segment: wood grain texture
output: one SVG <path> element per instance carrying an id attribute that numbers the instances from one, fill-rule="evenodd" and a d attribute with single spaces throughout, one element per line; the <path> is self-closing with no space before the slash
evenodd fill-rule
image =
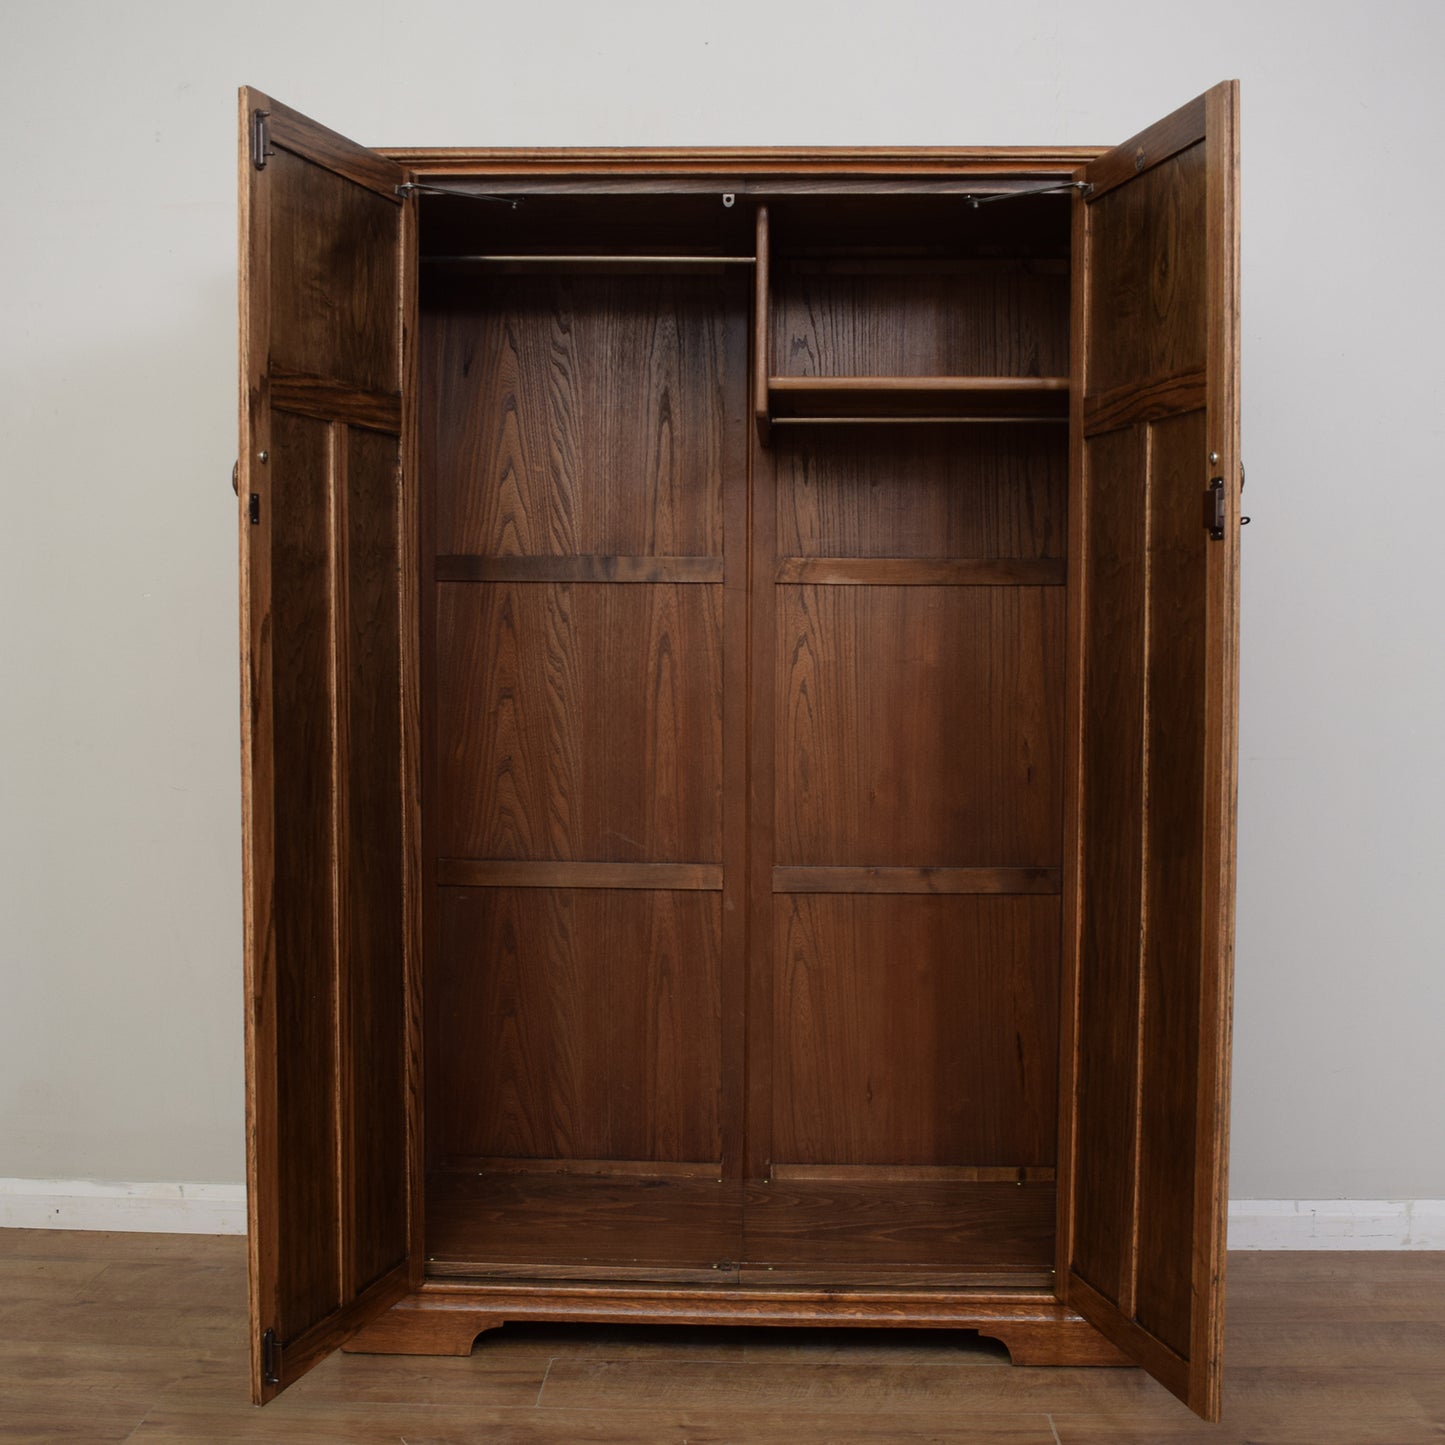
<path id="1" fill-rule="evenodd" d="M 322 167 L 357 185 L 370 189 L 397 208 L 400 204 L 396 189 L 403 176 L 397 164 L 377 152 L 361 146 L 286 105 L 252 91 L 252 104 L 266 111 L 270 145 L 292 152 L 314 166 Z"/>
<path id="2" fill-rule="evenodd" d="M 920 586 L 1058 586 L 1065 582 L 1066 564 L 1063 559 L 933 559 L 868 557 L 864 558 L 822 558 L 784 557 L 777 563 L 776 578 L 777 582 L 823 585 Z"/>
<path id="3" fill-rule="evenodd" d="M 336 428 L 346 432 L 346 614 L 344 618 L 346 749 L 344 757 L 346 816 L 343 936 L 347 1017 L 342 1021 L 348 1056 L 350 1189 L 349 1268 L 354 1287 L 362 1289 L 405 1259 L 407 1193 L 405 1036 L 403 799 L 397 772 L 401 751 L 401 622 L 398 591 L 400 458 L 396 438 L 372 430 Z"/>
<path id="4" fill-rule="evenodd" d="M 1082 858 L 1076 1118 L 1078 1140 L 1074 1269 L 1099 1292 L 1124 1307 L 1132 1284 L 1133 1145 L 1138 1109 L 1139 948 L 1144 857 L 1144 708 L 1147 584 L 1147 435 L 1139 429 L 1102 435 L 1085 450 L 1088 553 L 1084 583 L 1086 639 L 1082 749 Z"/>
<path id="5" fill-rule="evenodd" d="M 296 376 L 314 377 L 369 392 L 398 393 L 401 373 L 398 340 L 399 276 L 399 207 L 288 150 L 282 150 L 269 163 L 260 182 L 270 187 L 270 369 Z"/>
<path id="6" fill-rule="evenodd" d="M 777 433 L 772 450 L 777 465 L 777 548 L 781 557 L 960 559 L 1014 561 L 1064 558 L 1068 439 L 1054 428 L 1021 426 L 1004 429 L 870 428 Z"/>
<path id="7" fill-rule="evenodd" d="M 490 1276 L 625 1279 L 663 1278 L 712 1284 L 733 1273 L 742 1251 L 742 1196 L 740 1186 L 717 1180 L 621 1176 L 602 1178 L 555 1172 L 537 1173 L 508 1172 L 483 1174 L 433 1174 L 428 1189 L 428 1271 L 433 1278 Z"/>
<path id="8" fill-rule="evenodd" d="M 274 407 L 304 415 L 397 434 L 401 428 L 401 398 L 399 393 L 367 390 L 333 381 L 329 378 L 273 372 L 270 378 L 270 399 Z"/>
<path id="9" fill-rule="evenodd" d="M 1053 898 L 794 895 L 776 900 L 772 1158 L 788 1163 L 1032 1166 L 1053 1163 L 1057 1117 L 1057 1011 L 1059 906 Z"/>
<path id="10" fill-rule="evenodd" d="M 745 278 L 644 275 L 607 277 L 548 276 L 468 278 L 465 288 L 430 288 L 427 384 L 438 389 L 439 414 L 452 419 L 436 434 L 437 546 L 440 555 L 721 555 L 723 490 L 745 474 L 748 291 Z"/>
<path id="11" fill-rule="evenodd" d="M 1059 866 L 1063 598 L 1054 588 L 791 587 L 778 587 L 776 734 L 777 862 L 781 864 L 864 866 Z"/>
<path id="12" fill-rule="evenodd" d="M 333 902 L 332 779 L 334 732 L 331 662 L 331 531 L 329 429 L 325 423 L 277 412 L 272 420 L 271 474 L 275 501 L 270 540 L 273 715 L 283 720 L 269 741 L 274 761 L 274 887 L 277 1019 L 274 1061 L 279 1110 L 277 1153 L 279 1218 L 286 1222 L 287 1258 L 279 1273 L 278 1317 L 271 1323 L 283 1341 L 299 1336 L 341 1303 L 339 1129 L 335 1088 L 338 1042 L 335 1022 L 337 941 Z"/>
<path id="13" fill-rule="evenodd" d="M 1207 127 L 1208 94 L 1197 97 L 1143 131 L 1097 158 L 1089 165 L 1088 176 L 1092 189 L 1086 195 L 1090 203 L 1100 200 L 1116 187 L 1133 181 L 1143 173 L 1168 161 L 1181 151 L 1205 139 Z"/>
<path id="14" fill-rule="evenodd" d="M 1142 419 L 1131 428 L 1086 438 L 1085 688 L 1102 681 L 1105 708 L 1085 704 L 1078 1146 L 1073 1262 L 1066 1286 L 1067 1299 L 1201 1415 L 1217 1420 L 1221 1407 L 1226 1130 L 1232 927 L 1238 601 L 1237 454 L 1237 87 L 1229 82 L 1205 96 L 1206 134 L 1089 206 L 1091 298 L 1085 361 L 1085 395 L 1137 385 Z M 1091 806 L 1090 794 L 1110 787 L 1090 753 L 1089 732 L 1114 708 L 1115 760 L 1135 754 L 1126 785 Z M 1204 409 L 1161 416 L 1146 401 L 1191 363 L 1203 367 Z M 1108 614 L 1128 594 L 1144 621 L 1127 643 L 1125 668 L 1102 660 L 1121 635 Z M 1089 853 L 1125 866 L 1137 884 L 1110 897 L 1092 885 Z M 1212 541 L 1202 511 L 1212 475 L 1225 479 L 1225 537 Z M 1140 516 L 1133 538 L 1104 515 L 1110 491 Z M 1111 1092 L 1128 1114 L 1107 1111 Z M 1118 287 L 1135 293 L 1116 307 Z"/>
<path id="15" fill-rule="evenodd" d="M 722 648 L 720 588 L 690 585 L 497 584 L 481 588 L 446 583 L 438 586 L 438 846 L 443 856 L 501 859 L 640 862 L 720 862 L 721 853 Z"/>
<path id="16" fill-rule="evenodd" d="M 248 1173 L 252 1277 L 252 1389 L 258 1402 L 277 1391 L 261 1379 L 259 1337 L 272 1328 L 282 1345 L 282 1385 L 290 1383 L 370 1310 L 383 1308 L 408 1285 L 407 1256 L 402 905 L 399 465 L 394 431 L 401 372 L 400 206 L 352 183 L 360 149 L 333 137 L 307 153 L 307 125 L 257 92 L 241 92 L 242 417 L 238 488 L 242 520 L 243 751 L 248 1019 Z M 249 163 L 249 118 L 267 107 L 289 137 L 260 171 Z M 392 163 L 371 157 L 373 174 L 401 179 Z M 246 519 L 253 493 L 260 520 Z"/>
<path id="17" fill-rule="evenodd" d="M 1168 377 L 1143 385 L 1129 381 L 1107 392 L 1085 398 L 1083 427 L 1085 435 L 1092 437 L 1106 431 L 1202 409 L 1206 396 L 1206 376 L 1201 370 Z"/>
<path id="18" fill-rule="evenodd" d="M 441 890 L 439 955 L 433 962 L 430 985 L 436 997 L 428 1077 L 428 1129 L 432 1155 L 695 1161 L 721 1159 L 719 1100 L 721 902 L 716 892 L 489 888 Z"/>
<path id="19" fill-rule="evenodd" d="M 437 580 L 456 582 L 559 582 L 718 583 L 724 579 L 723 558 L 660 556 L 631 557 L 613 556 L 513 556 L 491 557 L 465 555 L 436 558 Z"/>
<path id="20" fill-rule="evenodd" d="M 1136 1317 L 1140 1325 L 1183 1357 L 1190 1352 L 1193 1262 L 1177 1241 L 1194 1236 L 1194 1177 L 1201 971 L 1202 871 L 1191 854 L 1203 830 L 1207 666 L 1208 538 L 1201 524 L 1199 501 L 1200 461 L 1207 453 L 1204 412 L 1151 426 L 1147 757 L 1150 761 L 1144 828 L 1152 853 L 1144 883 L 1140 1068 L 1149 1099 L 1140 1116 Z"/>
<path id="21" fill-rule="evenodd" d="M 438 882 L 443 886 L 491 887 L 580 888 L 722 891 L 725 871 L 718 864 L 550 862 L 446 858 L 438 860 Z"/>
<path id="22" fill-rule="evenodd" d="M 485 1328 L 471 1360 L 334 1356 L 316 1368 L 305 1387 L 256 1412 L 243 1388 L 245 1244 L 236 1238 L 11 1229 L 0 1233 L 8 1305 L 0 1314 L 7 1431 L 15 1439 L 290 1445 L 474 1442 L 479 1436 L 549 1445 L 588 1439 L 600 1445 L 711 1435 L 772 1445 L 822 1445 L 829 1441 L 917 1445 L 961 1436 L 985 1444 L 1074 1445 L 1240 1445 L 1249 1440 L 1295 1445 L 1436 1442 L 1445 1416 L 1439 1355 L 1445 1323 L 1445 1252 L 1240 1252 L 1230 1256 L 1231 1302 L 1223 1423 L 1205 1426 L 1139 1371 L 1017 1370 L 1002 1351 L 971 1336 L 970 1328 L 1007 1340 L 1018 1363 L 1033 1359 L 1019 1338 L 1032 1316 L 1045 1342 L 1069 1316 L 1062 1306 L 924 1289 L 839 1292 L 582 1287 L 442 1289 L 406 1297 L 379 1319 L 387 1353 L 417 1341 L 423 1353 L 466 1352 Z M 860 1304 L 905 1316 L 935 1315 L 934 1328 L 861 1328 Z M 647 1307 L 668 1310 L 668 1321 L 653 1329 L 617 1321 L 645 1317 Z M 519 1309 L 554 1322 L 493 1327 Z M 686 1312 L 709 1312 L 729 1328 L 707 1328 Z M 558 1324 L 589 1313 L 611 1323 Z M 817 1320 L 853 1328 L 807 1328 Z M 370 1333 L 348 1343 L 370 1348 Z"/>
<path id="23" fill-rule="evenodd" d="M 844 275 L 779 262 L 774 266 L 772 355 L 777 377 L 994 377 L 1067 378 L 1068 368 L 1067 330 L 1068 278 L 1052 265 L 1035 269 L 1012 264 L 962 271 L 934 270 L 921 261 L 916 274 Z"/>
<path id="24" fill-rule="evenodd" d="M 1065 419 L 1068 409 L 1068 382 L 1067 377 L 1021 378 L 974 375 L 946 376 L 925 375 L 899 376 L 832 375 L 817 377 L 772 377 L 769 382 L 769 410 L 777 422 L 837 418 L 847 420 L 1010 420 Z"/>
<path id="25" fill-rule="evenodd" d="M 1131 385 L 1153 388 L 1171 377 L 1202 373 L 1206 363 L 1206 306 L 1207 302 L 1205 148 L 1201 142 L 1089 205 L 1091 312 L 1108 320 L 1090 335 L 1086 397 L 1114 396 L 1117 407 L 1121 388 Z"/>
<path id="26" fill-rule="evenodd" d="M 774 893 L 935 894 L 1057 894 L 1061 888 L 1061 871 L 1051 868 L 846 867 L 793 865 L 773 868 L 772 883 Z"/>

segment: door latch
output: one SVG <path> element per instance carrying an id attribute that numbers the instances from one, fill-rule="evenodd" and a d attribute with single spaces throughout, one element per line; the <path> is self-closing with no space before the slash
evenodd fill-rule
<path id="1" fill-rule="evenodd" d="M 1212 540 L 1223 540 L 1225 533 L 1226 501 L 1224 478 L 1217 476 L 1211 479 L 1206 497 L 1206 509 L 1205 524 Z"/>

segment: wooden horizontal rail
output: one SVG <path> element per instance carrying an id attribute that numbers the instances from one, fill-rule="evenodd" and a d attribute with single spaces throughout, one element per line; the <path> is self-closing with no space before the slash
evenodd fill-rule
<path id="1" fill-rule="evenodd" d="M 438 881 L 441 886 L 527 888 L 722 891 L 722 868 L 720 864 L 694 863 L 640 863 L 500 860 L 459 858 L 441 858 L 438 863 Z"/>
<path id="2" fill-rule="evenodd" d="M 1060 868 L 1026 867 L 857 867 L 792 865 L 772 868 L 772 889 L 774 893 L 858 893 L 881 894 L 1059 894 L 1063 875 Z"/>
<path id="3" fill-rule="evenodd" d="M 273 409 L 399 435 L 401 427 L 401 394 L 360 388 L 331 378 L 284 372 L 272 372 L 269 377 L 269 400 Z"/>
<path id="4" fill-rule="evenodd" d="M 603 555 L 563 556 L 512 556 L 442 555 L 436 561 L 436 579 L 441 582 L 601 582 L 624 583 L 721 583 L 724 577 L 724 563 L 721 557 L 693 556 L 625 556 Z"/>
<path id="5" fill-rule="evenodd" d="M 906 586 L 948 586 L 1062 585 L 1066 579 L 1066 561 L 1061 558 L 1014 558 L 984 559 L 927 558 L 787 557 L 779 559 L 774 580 L 780 584 Z"/>
<path id="6" fill-rule="evenodd" d="M 1067 377 L 956 376 L 857 376 L 815 377 L 774 376 L 769 378 L 770 411 L 774 419 L 876 417 L 880 418 L 943 419 L 954 418 L 1024 420 L 1066 418 L 1070 382 Z"/>
<path id="7" fill-rule="evenodd" d="M 757 263 L 754 256 L 693 254 L 687 255 L 609 253 L 562 253 L 542 254 L 509 253 L 505 254 L 445 254 L 421 257 L 423 265 L 472 265 L 523 268 L 531 266 L 551 268 L 585 265 L 623 266 L 657 268 L 676 267 L 752 266 Z"/>
<path id="8" fill-rule="evenodd" d="M 1206 404 L 1206 378 L 1203 369 L 1174 375 L 1143 385 L 1131 383 L 1084 397 L 1084 434 L 1089 437 L 1143 422 L 1154 421 L 1203 409 Z"/>
<path id="9" fill-rule="evenodd" d="M 618 1159 L 582 1159 L 549 1157 L 529 1158 L 506 1156 L 448 1155 L 442 1159 L 439 1166 L 442 1172 L 472 1175 L 488 1173 L 515 1174 L 561 1174 L 631 1178 L 636 1177 L 720 1180 L 722 1168 L 721 1161 L 669 1161 Z"/>
<path id="10" fill-rule="evenodd" d="M 869 1182 L 880 1181 L 931 1183 L 1054 1183 L 1056 1172 L 1053 1166 L 1004 1165 L 1000 1166 L 867 1164 L 863 1165 L 831 1164 L 782 1164 L 774 1162 L 770 1171 L 771 1178 L 780 1182 L 803 1181 Z"/>

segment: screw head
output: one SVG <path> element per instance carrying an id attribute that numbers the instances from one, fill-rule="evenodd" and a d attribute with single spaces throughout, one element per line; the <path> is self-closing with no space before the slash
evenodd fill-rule
<path id="1" fill-rule="evenodd" d="M 1211 451 L 1209 455 L 1209 462 L 1213 465 L 1218 463 L 1220 459 L 1219 452 Z"/>
<path id="2" fill-rule="evenodd" d="M 263 464 L 269 461 L 269 454 L 267 450 L 263 450 L 258 453 L 258 460 Z"/>

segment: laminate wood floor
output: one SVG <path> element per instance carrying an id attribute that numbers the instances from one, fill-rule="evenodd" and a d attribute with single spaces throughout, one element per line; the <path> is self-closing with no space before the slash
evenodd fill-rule
<path id="1" fill-rule="evenodd" d="M 1445 1253 L 1247 1253 L 1232 1255 L 1224 1424 L 1207 1427 L 1139 1370 L 1014 1369 L 1000 1347 L 965 1334 L 902 1331 L 515 1327 L 482 1338 L 470 1359 L 333 1356 L 263 1411 L 247 1403 L 244 1242 L 238 1238 L 0 1230 L 0 1441 L 252 1442 L 436 1445 L 661 1442 L 819 1445 L 823 1442 L 1009 1442 L 1013 1445 L 1185 1445 L 1408 1445 L 1445 1440 Z"/>

